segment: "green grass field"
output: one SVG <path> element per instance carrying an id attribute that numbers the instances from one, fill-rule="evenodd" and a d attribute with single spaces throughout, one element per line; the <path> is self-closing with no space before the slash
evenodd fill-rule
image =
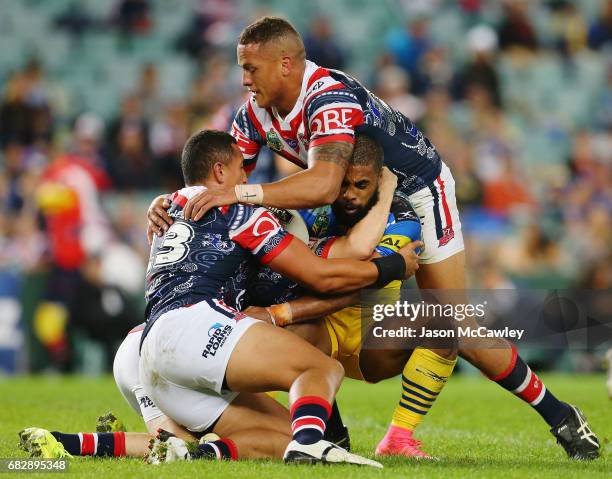
<path id="1" fill-rule="evenodd" d="M 433 477 L 515 477 L 523 479 L 527 477 L 612 477 L 611 447 L 608 441 L 612 434 L 612 402 L 607 399 L 603 376 L 551 375 L 542 377 L 550 389 L 561 398 L 579 405 L 587 415 L 591 425 L 603 443 L 603 457 L 591 463 L 579 463 L 568 460 L 560 447 L 556 445 L 545 424 L 531 408 L 498 387 L 479 377 L 458 375 L 453 377 L 416 435 L 424 441 L 427 451 L 439 457 L 440 462 L 417 462 L 396 458 L 383 460 L 386 469 L 378 470 L 344 466 L 288 466 L 272 461 L 221 463 L 203 461 L 150 466 L 137 459 L 103 459 L 81 458 L 71 461 L 69 475 L 81 477 L 172 477 L 176 479 L 190 477 L 273 478 L 364 477 L 395 477 L 410 478 Z M 69 432 L 93 430 L 97 416 L 109 409 L 116 411 L 130 430 L 144 431 L 144 427 L 140 419 L 123 400 L 110 377 L 95 379 L 79 377 L 26 377 L 0 380 L 0 458 L 25 457 L 25 453 L 17 448 L 17 431 L 32 425 Z M 355 452 L 371 456 L 377 442 L 384 433 L 399 392 L 399 383 L 396 378 L 374 386 L 347 380 L 341 390 L 339 401 L 345 421 L 350 429 Z"/>

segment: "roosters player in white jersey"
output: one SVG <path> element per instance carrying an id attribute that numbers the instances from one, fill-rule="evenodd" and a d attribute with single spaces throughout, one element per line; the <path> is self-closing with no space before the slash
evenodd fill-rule
<path id="1" fill-rule="evenodd" d="M 353 150 L 355 132 L 364 131 L 383 145 L 385 165 L 398 176 L 399 190 L 408 196 L 422 223 L 422 238 L 425 244 L 416 278 L 420 289 L 464 290 L 466 286 L 464 246 L 451 173 L 431 143 L 407 117 L 391 108 L 354 79 L 342 72 L 324 68 L 306 60 L 302 39 L 293 26 L 282 18 L 264 17 L 247 26 L 240 36 L 237 52 L 238 64 L 243 70 L 243 84 L 253 95 L 237 113 L 232 129 L 243 154 L 247 171 L 253 169 L 261 146 L 268 147 L 305 170 L 273 183 L 241 185 L 208 189 L 190 200 L 185 207 L 185 217 L 198 220 L 212 207 L 242 202 L 281 208 L 310 208 L 332 203 L 337 196 Z M 460 350 L 460 355 L 505 389 L 516 394 L 539 413 L 570 457 L 578 459 L 591 459 L 599 456 L 599 442 L 593 433 L 582 434 L 578 431 L 586 421 L 579 410 L 558 400 L 519 356 L 515 347 L 503 338 L 491 339 L 486 347 Z M 405 422 L 399 413 L 377 449 L 380 454 L 404 454 L 404 443 L 411 440 L 411 429 L 403 427 Z M 159 208 L 151 208 L 149 215 L 151 229 L 159 234 L 168 226 Z"/>

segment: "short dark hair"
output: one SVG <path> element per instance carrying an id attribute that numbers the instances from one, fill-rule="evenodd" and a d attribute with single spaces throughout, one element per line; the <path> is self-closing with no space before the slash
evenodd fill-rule
<path id="1" fill-rule="evenodd" d="M 239 38 L 239 45 L 256 44 L 262 44 L 288 36 L 294 36 L 301 40 L 300 36 L 296 29 L 286 20 L 279 17 L 265 16 L 248 25 L 242 32 Z"/>
<path id="2" fill-rule="evenodd" d="M 365 134 L 361 133 L 355 136 L 355 140 L 353 152 L 351 159 L 351 165 L 360 166 L 373 166 L 375 173 L 379 173 L 382 169 L 384 161 L 384 153 L 381 144 L 375 139 Z"/>
<path id="3" fill-rule="evenodd" d="M 185 183 L 187 185 L 193 185 L 208 178 L 215 163 L 220 162 L 227 165 L 230 161 L 232 156 L 232 145 L 237 143 L 235 138 L 226 132 L 215 130 L 202 130 L 189 138 L 183 149 L 181 159 L 181 166 Z"/>

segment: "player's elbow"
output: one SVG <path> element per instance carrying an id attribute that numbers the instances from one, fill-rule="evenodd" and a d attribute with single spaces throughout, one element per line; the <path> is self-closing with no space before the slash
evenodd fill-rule
<path id="1" fill-rule="evenodd" d="M 349 241 L 348 248 L 348 257 L 361 260 L 366 260 L 370 258 L 375 247 L 376 246 L 372 244 L 367 242 L 363 242 Z"/>
<path id="2" fill-rule="evenodd" d="M 338 292 L 345 286 L 340 280 L 339 282 L 337 278 L 331 277 L 327 274 L 314 272 L 315 273 L 310 275 L 306 278 L 303 278 L 303 285 L 316 293 L 327 294 Z"/>
<path id="3" fill-rule="evenodd" d="M 337 287 L 332 280 L 323 276 L 313 276 L 313 278 L 305 281 L 305 286 L 309 289 L 317 293 L 328 293 L 333 292 L 329 289 Z"/>

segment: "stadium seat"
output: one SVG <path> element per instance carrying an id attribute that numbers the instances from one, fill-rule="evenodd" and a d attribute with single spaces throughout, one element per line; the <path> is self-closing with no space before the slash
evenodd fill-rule
<path id="1" fill-rule="evenodd" d="M 175 98 L 185 98 L 189 94 L 191 82 L 193 78 L 194 68 L 193 64 L 185 57 L 177 54 L 158 64 L 160 75 L 160 88 L 164 97 Z"/>

